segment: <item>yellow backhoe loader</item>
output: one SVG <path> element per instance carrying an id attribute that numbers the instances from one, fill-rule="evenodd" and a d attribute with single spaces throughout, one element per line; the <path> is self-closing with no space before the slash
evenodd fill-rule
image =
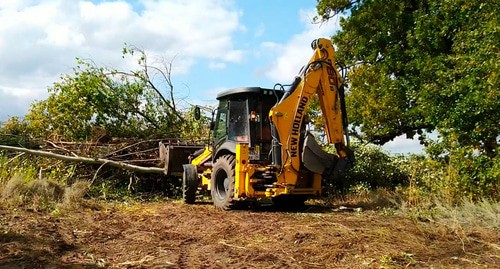
<path id="1" fill-rule="evenodd" d="M 347 134 L 347 118 L 344 99 L 343 81 L 335 65 L 334 48 L 329 39 L 320 38 L 312 42 L 313 56 L 294 81 L 287 89 L 269 89 L 254 87 L 236 88 L 218 94 L 217 99 L 219 103 L 213 123 L 211 145 L 192 154 L 189 164 L 183 164 L 183 199 L 186 204 L 195 203 L 197 189 L 210 190 L 214 206 L 221 209 L 230 209 L 241 201 L 255 201 L 266 197 L 275 203 L 295 205 L 300 204 L 310 197 L 322 195 L 322 185 L 325 180 L 335 180 L 335 176 L 353 163 L 353 157 L 349 150 L 349 138 Z M 305 113 L 314 95 L 318 97 L 323 118 L 327 142 L 335 145 L 337 155 L 324 152 L 311 133 L 306 130 Z"/>

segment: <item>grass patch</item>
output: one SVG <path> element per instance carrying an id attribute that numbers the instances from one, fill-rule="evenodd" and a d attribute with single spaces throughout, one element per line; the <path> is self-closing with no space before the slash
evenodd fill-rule
<path id="1" fill-rule="evenodd" d="M 0 201 L 8 206 L 23 207 L 36 211 L 50 211 L 63 208 L 76 208 L 81 206 L 84 201 L 84 197 L 88 191 L 89 187 L 88 183 L 84 181 L 79 181 L 69 186 L 64 185 L 54 181 L 46 179 L 39 179 L 29 180 L 18 174 L 13 175 L 1 189 Z"/>
<path id="2" fill-rule="evenodd" d="M 25 179 L 19 175 L 15 174 L 11 179 L 7 181 L 2 190 L 1 195 L 2 200 L 7 200 L 11 202 L 18 203 L 22 202 L 22 193 L 24 193 L 26 188 Z"/>
<path id="3" fill-rule="evenodd" d="M 332 196 L 331 197 L 320 199 L 313 199 L 308 201 L 308 204 L 323 206 L 327 206 L 340 207 L 340 206 L 352 208 L 360 208 L 363 210 L 381 210 L 390 208 L 391 209 L 398 208 L 404 199 L 403 194 L 398 191 L 391 191 L 384 188 L 380 188 L 375 190 L 371 190 L 362 186 L 357 186 L 356 188 L 352 188 L 348 194 Z"/>
<path id="4" fill-rule="evenodd" d="M 477 202 L 472 202 L 468 199 L 464 199 L 457 205 L 453 206 L 449 206 L 441 204 L 436 204 L 436 212 L 434 219 L 438 222 L 443 223 L 454 229 L 460 229 L 480 226 L 481 227 L 500 230 L 500 202 L 495 202 L 490 200 L 484 199 Z"/>
<path id="5" fill-rule="evenodd" d="M 62 205 L 67 208 L 73 208 L 81 206 L 83 201 L 83 197 L 86 195 L 89 190 L 90 185 L 88 182 L 84 181 L 77 181 L 71 185 L 65 188 L 65 189 L 62 201 Z"/>
<path id="6" fill-rule="evenodd" d="M 496 201 L 488 199 L 484 199 L 477 201 L 472 201 L 465 197 L 457 203 L 452 203 L 449 199 L 443 198 L 423 192 L 415 191 L 414 187 L 399 188 L 395 190 L 389 190 L 382 188 L 374 190 L 370 190 L 366 188 L 359 187 L 352 190 L 346 195 L 319 200 L 311 200 L 310 203 L 318 205 L 338 207 L 359 208 L 363 210 L 374 210 L 384 214 L 395 214 L 407 217 L 416 221 L 431 222 L 442 224 L 455 231 L 477 227 L 500 230 L 500 201 Z"/>

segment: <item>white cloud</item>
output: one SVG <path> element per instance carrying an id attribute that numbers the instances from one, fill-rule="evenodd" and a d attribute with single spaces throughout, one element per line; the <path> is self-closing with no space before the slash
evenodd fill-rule
<path id="1" fill-rule="evenodd" d="M 226 66 L 226 64 L 222 62 L 210 62 L 209 64 L 209 68 L 212 69 L 224 69 Z"/>
<path id="2" fill-rule="evenodd" d="M 25 88 L 20 88 L 4 87 L 0 86 L 0 121 L 5 120 L 9 116 L 17 116 L 24 115 L 27 111 L 30 105 L 33 100 L 39 100 L 45 97 L 43 93 L 39 91 L 31 89 Z"/>
<path id="3" fill-rule="evenodd" d="M 285 46 L 283 45 L 278 43 L 267 41 L 261 44 L 261 48 L 266 49 L 276 50 L 281 49 Z"/>
<path id="4" fill-rule="evenodd" d="M 1 0 L 0 6 L 0 75 L 0 119 L 4 119 L 6 115 L 18 114 L 12 105 L 7 106 L 7 102 L 29 103 L 33 97 L 44 96 L 46 87 L 59 79 L 60 74 L 71 72 L 71 67 L 75 65 L 75 57 L 89 58 L 98 64 L 110 66 L 121 69 L 130 69 L 135 62 L 131 59 L 125 60 L 121 59 L 121 49 L 125 43 L 134 45 L 148 52 L 150 60 L 154 61 L 162 57 L 168 61 L 175 57 L 173 74 L 186 73 L 197 60 L 208 60 L 221 66 L 227 63 L 239 63 L 243 57 L 243 52 L 234 46 L 232 35 L 246 30 L 240 23 L 241 12 L 236 9 L 231 0 L 172 0 L 166 1 L 144 0 L 133 3 L 141 6 L 139 12 L 126 0 L 108 1 L 96 3 L 86 0 L 75 1 L 57 0 Z"/>
<path id="5" fill-rule="evenodd" d="M 294 36 L 284 44 L 280 44 L 272 42 L 265 42 L 261 44 L 261 47 L 269 49 L 276 49 L 278 54 L 272 64 L 266 68 L 265 75 L 274 81 L 284 83 L 292 81 L 299 71 L 309 60 L 312 54 L 312 51 L 310 45 L 313 40 L 323 37 L 328 38 L 334 34 L 340 28 L 338 20 L 334 18 L 325 23 L 319 24 L 312 23 L 312 19 L 317 12 L 314 10 L 300 10 L 299 15 L 300 20 L 304 25 L 304 31 Z"/>
<path id="6" fill-rule="evenodd" d="M 406 138 L 406 135 L 402 135 L 395 138 L 384 145 L 383 146 L 384 149 L 387 150 L 392 153 L 423 153 L 424 146 L 420 144 L 419 140 L 417 139 L 410 139 Z"/>

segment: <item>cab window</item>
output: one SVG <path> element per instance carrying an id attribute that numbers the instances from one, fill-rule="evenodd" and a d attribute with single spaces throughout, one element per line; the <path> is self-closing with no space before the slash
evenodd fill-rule
<path id="1" fill-rule="evenodd" d="M 214 131 L 214 137 L 216 138 L 220 138 L 226 136 L 227 132 L 227 101 L 222 101 L 219 105 L 218 113 L 217 114 L 215 126 Z"/>
<path id="2" fill-rule="evenodd" d="M 247 102 L 245 101 L 230 101 L 229 120 L 228 125 L 229 123 L 228 132 L 228 139 L 237 142 L 249 143 L 249 124 Z"/>

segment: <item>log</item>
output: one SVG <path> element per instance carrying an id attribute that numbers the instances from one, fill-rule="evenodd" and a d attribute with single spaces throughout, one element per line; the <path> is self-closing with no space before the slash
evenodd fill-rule
<path id="1" fill-rule="evenodd" d="M 39 150 L 35 150 L 24 148 L 2 145 L 0 145 L 0 150 L 5 150 L 12 151 L 21 152 L 33 155 L 57 159 L 65 161 L 73 162 L 77 162 L 89 164 L 97 164 L 108 165 L 119 168 L 136 172 L 145 173 L 149 173 L 164 174 L 164 169 L 155 167 L 144 167 L 111 160 L 107 159 L 99 158 L 93 158 L 77 156 L 68 156 Z"/>

